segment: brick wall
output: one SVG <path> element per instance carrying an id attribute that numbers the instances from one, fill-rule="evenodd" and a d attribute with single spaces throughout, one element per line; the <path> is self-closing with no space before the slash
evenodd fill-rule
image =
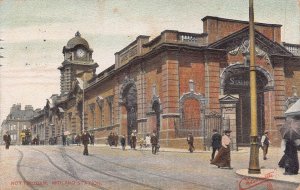
<path id="1" fill-rule="evenodd" d="M 215 17 L 206 17 L 202 19 L 203 23 L 203 31 L 204 33 L 208 33 L 208 43 L 212 43 L 223 38 L 248 26 L 248 22 L 236 20 L 226 19 Z M 255 29 L 264 35 L 271 40 L 276 42 L 281 43 L 281 25 L 272 24 L 256 23 L 255 25 Z"/>

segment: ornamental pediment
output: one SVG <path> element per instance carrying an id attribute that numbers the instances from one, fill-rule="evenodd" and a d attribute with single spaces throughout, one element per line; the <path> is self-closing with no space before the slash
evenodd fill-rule
<path id="1" fill-rule="evenodd" d="M 226 37 L 209 45 L 208 48 L 221 49 L 225 50 L 231 55 L 236 55 L 240 53 L 244 55 L 245 55 L 250 52 L 249 51 L 249 27 L 245 27 L 245 28 Z M 273 41 L 269 39 L 259 32 L 255 30 L 255 40 L 256 56 L 263 57 L 267 60 L 269 60 L 269 56 L 273 55 L 277 55 L 292 56 L 292 55 L 288 50 L 278 43 Z"/>

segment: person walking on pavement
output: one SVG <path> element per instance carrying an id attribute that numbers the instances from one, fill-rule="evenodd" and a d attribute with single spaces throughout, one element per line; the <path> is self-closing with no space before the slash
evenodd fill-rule
<path id="1" fill-rule="evenodd" d="M 112 140 L 113 136 L 111 131 L 110 133 L 107 140 L 110 147 L 111 145 L 112 147 Z"/>
<path id="2" fill-rule="evenodd" d="M 297 150 L 297 146 L 296 146 L 294 141 L 289 139 L 287 140 L 286 141 L 285 153 L 284 156 L 283 165 L 285 169 L 284 175 L 297 175 L 299 170 L 299 162 Z"/>
<path id="3" fill-rule="evenodd" d="M 88 145 L 91 138 L 90 134 L 85 130 L 84 129 L 82 136 L 81 135 L 83 146 L 84 144 L 84 148 L 83 155 L 89 155 L 88 150 Z"/>
<path id="4" fill-rule="evenodd" d="M 3 142 L 4 140 L 6 147 L 5 145 L 6 149 L 10 149 L 9 148 L 11 141 L 11 137 L 9 133 L 7 132 L 6 132 L 3 137 Z"/>
<path id="5" fill-rule="evenodd" d="M 270 143 L 270 140 L 268 135 L 268 131 L 265 131 L 264 134 L 261 139 L 261 143 L 263 151 L 263 159 L 266 160 L 267 160 L 267 156 L 266 158 L 268 152 L 268 148 Z"/>
<path id="6" fill-rule="evenodd" d="M 224 131 L 225 135 L 222 136 L 222 145 L 219 151 L 218 152 L 217 156 L 211 161 L 211 164 L 218 166 L 218 168 L 225 168 L 232 169 L 231 166 L 230 149 L 230 145 L 231 141 L 230 136 L 231 130 L 226 130 Z"/>
<path id="7" fill-rule="evenodd" d="M 75 138 L 75 143 L 78 145 L 76 146 L 80 146 L 80 138 L 81 138 L 79 134 L 77 134 Z"/>
<path id="8" fill-rule="evenodd" d="M 221 140 L 222 138 L 221 133 L 220 135 L 216 129 L 213 129 L 212 142 L 212 149 L 213 147 L 211 158 L 210 162 L 211 161 L 213 160 L 215 156 L 215 152 L 221 148 Z"/>
<path id="9" fill-rule="evenodd" d="M 126 142 L 126 140 L 124 135 L 122 135 L 120 140 L 123 152 L 125 150 Z"/>
<path id="10" fill-rule="evenodd" d="M 118 145 L 119 137 L 117 133 L 116 132 L 114 139 L 115 143 L 114 144 L 116 148 Z"/>
<path id="11" fill-rule="evenodd" d="M 189 146 L 189 151 L 192 153 L 195 149 L 193 144 L 194 140 L 194 138 L 192 134 L 193 133 L 189 133 L 187 137 L 187 141 Z"/>
<path id="12" fill-rule="evenodd" d="M 137 139 L 136 134 L 136 130 L 133 130 L 132 134 L 131 135 L 131 148 L 136 149 L 136 145 Z"/>
<path id="13" fill-rule="evenodd" d="M 152 154 L 156 154 L 157 152 L 158 139 L 155 131 L 153 131 L 153 133 L 151 137 L 152 150 Z"/>
<path id="14" fill-rule="evenodd" d="M 62 138 L 63 146 L 67 145 L 66 144 L 66 135 L 62 134 Z"/>
<path id="15" fill-rule="evenodd" d="M 150 147 L 151 145 L 151 138 L 149 134 L 147 134 L 145 138 L 146 143 L 146 147 Z"/>
<path id="16" fill-rule="evenodd" d="M 94 142 L 95 138 L 93 133 L 90 134 L 91 140 L 91 145 L 94 145 Z"/>

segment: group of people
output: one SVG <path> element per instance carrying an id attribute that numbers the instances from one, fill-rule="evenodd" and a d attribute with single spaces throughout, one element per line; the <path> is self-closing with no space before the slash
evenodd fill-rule
<path id="1" fill-rule="evenodd" d="M 146 135 L 145 140 L 143 139 L 139 139 L 140 146 L 142 149 L 143 145 L 145 147 L 150 147 L 151 144 L 152 146 L 152 153 L 155 154 L 159 151 L 159 141 L 157 136 L 156 131 L 153 131 L 151 138 L 149 134 Z M 136 150 L 137 140 L 137 134 L 136 130 L 132 130 L 132 132 L 128 140 L 129 142 L 130 148 Z M 125 150 L 126 144 L 126 139 L 125 135 L 123 135 L 120 137 L 120 141 L 122 148 L 122 150 Z M 117 138 L 113 138 L 113 134 L 115 133 L 110 133 L 110 134 L 108 137 L 108 142 L 111 142 L 111 138 L 115 140 L 114 144 L 107 143 L 111 146 L 114 145 L 115 145 L 116 147 L 118 142 L 115 141 L 119 140 Z"/>
<path id="2" fill-rule="evenodd" d="M 117 148 L 118 144 L 119 137 L 117 133 L 116 134 L 113 132 L 111 132 L 108 137 L 107 140 L 107 141 L 110 147 L 111 146 L 116 146 Z"/>
<path id="3" fill-rule="evenodd" d="M 224 131 L 224 135 L 222 136 L 216 131 L 218 130 L 213 130 L 212 141 L 212 147 L 211 164 L 218 166 L 218 168 L 226 168 L 231 169 L 230 146 L 231 141 L 230 136 L 231 131 L 230 130 L 226 130 Z M 284 154 L 278 164 L 279 166 L 280 167 L 285 169 L 284 175 L 297 175 L 299 171 L 299 164 L 297 148 L 296 141 L 283 139 L 283 144 Z M 271 142 L 269 136 L 269 132 L 267 131 L 266 130 L 261 138 L 261 147 L 263 151 L 263 160 L 267 160 L 268 149 Z M 219 153 L 215 156 L 216 151 Z"/>
<path id="4" fill-rule="evenodd" d="M 224 131 L 224 135 L 222 136 L 218 133 L 216 129 L 213 130 L 212 141 L 212 147 L 213 149 L 211 157 L 211 164 L 218 166 L 218 168 L 225 168 L 232 169 L 231 164 L 230 149 L 230 145 L 231 141 L 230 136 L 231 130 L 226 130 Z M 217 155 L 215 156 L 216 151 L 218 151 Z"/>

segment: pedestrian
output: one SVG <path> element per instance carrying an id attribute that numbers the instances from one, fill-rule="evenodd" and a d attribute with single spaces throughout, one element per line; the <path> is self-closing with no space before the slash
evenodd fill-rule
<path id="1" fill-rule="evenodd" d="M 224 133 L 225 133 L 222 137 L 221 143 L 222 145 L 218 152 L 218 153 L 215 158 L 211 161 L 211 164 L 218 166 L 218 168 L 225 168 L 232 169 L 231 166 L 230 149 L 230 145 L 231 141 L 230 136 L 231 130 L 225 130 Z"/>
<path id="2" fill-rule="evenodd" d="M 66 145 L 66 137 L 63 133 L 62 136 L 63 147 L 64 146 Z"/>
<path id="3" fill-rule="evenodd" d="M 194 138 L 192 134 L 193 133 L 189 133 L 187 137 L 187 141 L 189 146 L 189 149 L 188 150 L 192 153 L 194 150 L 195 149 L 193 144 L 194 140 Z"/>
<path id="4" fill-rule="evenodd" d="M 144 139 L 143 138 L 142 136 L 140 139 L 139 137 L 139 141 L 140 149 L 142 149 L 145 143 Z"/>
<path id="5" fill-rule="evenodd" d="M 114 139 L 114 143 L 115 147 L 117 147 L 119 139 L 119 137 L 117 133 L 116 132 Z"/>
<path id="6" fill-rule="evenodd" d="M 270 132 L 266 131 L 265 130 L 264 134 L 261 139 L 261 143 L 263 151 L 263 159 L 266 160 L 267 160 L 267 156 L 266 158 L 268 152 L 268 148 L 270 143 L 270 140 L 268 134 Z"/>
<path id="7" fill-rule="evenodd" d="M 79 134 L 77 134 L 75 138 L 75 143 L 78 145 L 76 146 L 80 146 L 80 142 L 81 138 Z"/>
<path id="8" fill-rule="evenodd" d="M 285 169 L 284 175 L 297 175 L 299 170 L 299 163 L 297 150 L 297 146 L 296 146 L 294 141 L 292 140 L 286 140 L 285 154 L 284 155 L 280 162 Z"/>
<path id="9" fill-rule="evenodd" d="M 111 138 L 111 146 L 115 145 L 115 135 L 113 131 Z"/>
<path id="10" fill-rule="evenodd" d="M 107 139 L 109 147 L 110 146 L 112 146 L 112 140 L 113 136 L 111 131 L 109 135 L 108 134 L 108 139 Z"/>
<path id="11" fill-rule="evenodd" d="M 70 143 L 70 139 L 71 140 L 69 135 L 67 135 L 66 139 L 66 143 L 68 147 Z"/>
<path id="12" fill-rule="evenodd" d="M 156 154 L 157 152 L 158 139 L 155 131 L 153 131 L 153 133 L 151 137 L 152 150 L 152 154 Z"/>
<path id="13" fill-rule="evenodd" d="M 94 142 L 95 138 L 93 133 L 90 134 L 91 138 L 91 145 L 94 145 Z"/>
<path id="14" fill-rule="evenodd" d="M 3 140 L 5 143 L 6 150 L 7 148 L 8 150 L 11 142 L 11 137 L 9 133 L 7 131 L 3 136 Z"/>
<path id="15" fill-rule="evenodd" d="M 89 133 L 85 130 L 84 130 L 81 136 L 82 143 L 84 146 L 83 156 L 84 155 L 89 155 L 88 150 L 88 145 L 90 141 L 91 137 Z"/>
<path id="16" fill-rule="evenodd" d="M 151 143 L 151 138 L 149 134 L 147 134 L 145 138 L 146 143 L 146 147 L 150 147 Z"/>
<path id="17" fill-rule="evenodd" d="M 212 149 L 213 147 L 211 158 L 210 162 L 211 161 L 213 160 L 215 156 L 215 152 L 221 148 L 221 140 L 222 138 L 221 133 L 220 135 L 216 129 L 213 129 L 212 142 Z"/>
<path id="18" fill-rule="evenodd" d="M 136 134 L 136 130 L 133 130 L 132 134 L 131 135 L 131 147 L 132 149 L 136 149 L 136 145 L 137 139 Z"/>
<path id="19" fill-rule="evenodd" d="M 281 149 L 283 153 L 283 155 L 278 164 L 278 165 L 280 168 L 284 168 L 285 166 L 286 154 L 285 153 L 286 143 L 286 139 L 282 139 L 281 144 Z"/>
<path id="20" fill-rule="evenodd" d="M 122 135 L 120 140 L 121 142 L 122 149 L 124 152 L 126 144 L 126 140 L 124 135 Z"/>

